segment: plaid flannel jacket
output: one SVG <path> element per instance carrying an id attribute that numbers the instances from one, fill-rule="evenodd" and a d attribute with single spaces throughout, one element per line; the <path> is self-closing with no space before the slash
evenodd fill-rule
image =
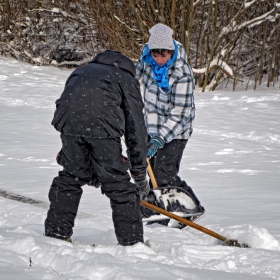
<path id="1" fill-rule="evenodd" d="M 143 51 L 147 44 L 143 46 L 140 58 L 136 65 L 136 77 L 140 82 L 142 95 L 143 95 L 145 105 L 144 110 L 145 120 L 149 136 L 157 135 L 162 137 L 167 144 L 174 139 L 190 139 L 193 130 L 192 125 L 195 115 L 195 108 L 193 92 L 195 85 L 194 77 L 191 67 L 187 62 L 186 55 L 184 48 L 179 42 L 175 41 L 178 47 L 178 53 L 177 58 L 168 71 L 170 90 L 168 94 L 163 92 L 154 81 L 152 70 L 149 64 L 143 62 L 142 57 Z"/>

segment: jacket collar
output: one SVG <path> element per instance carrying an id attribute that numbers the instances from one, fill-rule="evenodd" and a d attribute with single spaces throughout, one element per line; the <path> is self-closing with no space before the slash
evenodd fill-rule
<path id="1" fill-rule="evenodd" d="M 94 57 L 92 61 L 89 63 L 96 63 L 114 66 L 122 69 L 129 72 L 131 75 L 135 76 L 136 72 L 135 67 L 132 61 L 127 57 L 123 55 L 119 52 L 117 51 L 113 51 L 107 50 L 104 52 L 100 53 Z"/>

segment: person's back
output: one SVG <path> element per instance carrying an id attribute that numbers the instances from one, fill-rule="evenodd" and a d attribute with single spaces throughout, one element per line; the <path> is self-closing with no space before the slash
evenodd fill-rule
<path id="1" fill-rule="evenodd" d="M 141 97 L 138 92 L 139 86 L 137 81 L 134 77 L 135 71 L 133 63 L 127 58 L 121 54 L 116 52 L 106 52 L 98 55 L 88 64 L 77 69 L 71 74 L 66 83 L 65 89 L 60 98 L 56 101 L 57 109 L 52 123 L 59 132 L 70 135 L 80 135 L 93 138 L 121 137 L 125 131 L 125 118 L 123 110 L 127 111 L 134 108 L 125 108 L 122 104 L 127 100 L 132 107 L 136 108 L 139 102 L 141 103 Z"/>

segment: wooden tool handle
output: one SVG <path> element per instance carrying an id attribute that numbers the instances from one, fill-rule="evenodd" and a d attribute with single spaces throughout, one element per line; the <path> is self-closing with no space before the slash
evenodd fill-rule
<path id="1" fill-rule="evenodd" d="M 146 159 L 148 164 L 147 168 L 148 172 L 148 173 L 150 177 L 152 184 L 153 188 L 157 188 L 158 186 L 153 172 L 151 166 L 149 159 L 149 158 Z"/>

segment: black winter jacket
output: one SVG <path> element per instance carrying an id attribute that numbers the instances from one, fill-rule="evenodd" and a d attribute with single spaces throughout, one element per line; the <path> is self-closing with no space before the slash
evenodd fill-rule
<path id="1" fill-rule="evenodd" d="M 135 67 L 132 61 L 118 52 L 112 51 L 107 51 L 97 55 L 90 63 L 75 70 L 69 77 L 66 82 L 65 88 L 61 96 L 56 102 L 56 110 L 51 124 L 60 132 L 68 135 L 94 138 L 98 139 L 107 138 L 118 138 L 124 135 L 132 167 L 131 171 L 134 176 L 144 172 L 146 165 L 147 146 L 146 142 L 147 136 L 143 113 L 143 103 L 139 87 L 139 83 L 135 78 Z"/>

